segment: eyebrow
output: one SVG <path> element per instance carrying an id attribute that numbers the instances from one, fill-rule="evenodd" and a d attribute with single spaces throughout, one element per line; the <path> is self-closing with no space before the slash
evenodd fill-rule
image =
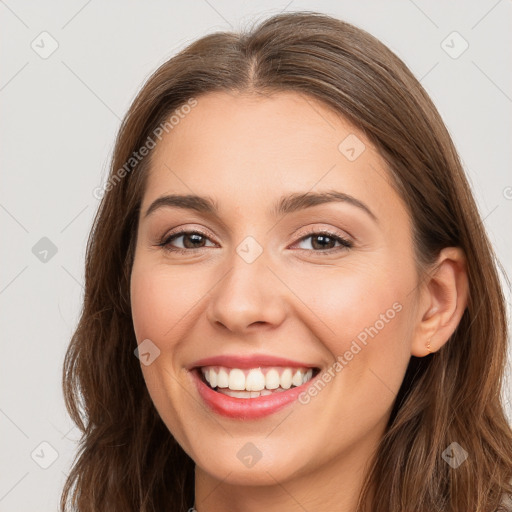
<path id="1" fill-rule="evenodd" d="M 337 202 L 347 203 L 360 209 L 378 223 L 377 217 L 365 203 L 350 195 L 337 191 L 294 193 L 280 198 L 271 210 L 271 214 L 276 217 L 319 205 L 328 203 Z M 173 194 L 159 197 L 149 206 L 143 218 L 145 218 L 158 209 L 164 207 L 170 207 L 193 210 L 202 213 L 209 214 L 219 217 L 219 211 L 218 203 L 210 197 L 194 195 L 181 195 Z"/>

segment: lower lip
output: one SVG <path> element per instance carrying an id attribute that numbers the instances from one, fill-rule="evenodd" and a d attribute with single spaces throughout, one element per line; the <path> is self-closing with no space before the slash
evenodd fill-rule
<path id="1" fill-rule="evenodd" d="M 219 414 L 227 417 L 246 420 L 261 418 L 272 414 L 282 409 L 288 405 L 296 401 L 301 393 L 305 391 L 315 378 L 311 379 L 306 383 L 288 390 L 254 398 L 239 398 L 231 397 L 215 391 L 202 381 L 199 375 L 200 370 L 196 369 L 189 372 L 192 377 L 200 395 L 203 400 L 210 409 Z"/>

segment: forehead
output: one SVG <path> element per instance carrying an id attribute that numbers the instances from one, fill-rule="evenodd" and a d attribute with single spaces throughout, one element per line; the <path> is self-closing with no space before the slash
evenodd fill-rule
<path id="1" fill-rule="evenodd" d="M 374 211 L 385 210 L 388 206 L 403 208 L 401 201 L 392 186 L 382 158 L 366 137 L 340 115 L 313 98 L 292 92 L 279 93 L 268 96 L 220 92 L 214 92 L 198 97 L 197 103 L 162 139 L 154 149 L 142 209 L 158 196 L 169 192 L 214 196 L 221 205 L 236 204 L 238 209 L 261 208 L 263 203 L 274 204 L 274 199 L 284 193 L 335 190 L 363 199 L 371 204 Z"/>

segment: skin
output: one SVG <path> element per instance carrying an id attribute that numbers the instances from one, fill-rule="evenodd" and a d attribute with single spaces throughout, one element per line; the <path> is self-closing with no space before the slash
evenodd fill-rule
<path id="1" fill-rule="evenodd" d="M 166 426 L 196 463 L 196 508 L 199 512 L 332 510 L 354 512 L 366 466 L 382 435 L 411 355 L 425 357 L 429 338 L 433 353 L 447 341 L 460 320 L 467 303 L 467 276 L 463 252 L 455 248 L 445 248 L 438 257 L 438 270 L 420 282 L 412 245 L 410 216 L 393 186 L 380 156 L 363 134 L 321 103 L 293 92 L 281 93 L 269 97 L 215 92 L 199 97 L 197 106 L 168 133 L 153 151 L 147 186 L 143 197 L 131 283 L 133 322 L 138 343 L 149 338 L 161 352 L 150 366 L 141 366 L 149 392 Z M 217 415 L 205 407 L 185 368 L 197 359 L 216 355 L 264 353 L 309 362 L 326 372 L 366 327 L 372 326 L 397 302 L 402 308 L 335 376 L 307 405 L 298 402 L 262 419 L 242 421 Z M 283 194 L 334 190 L 349 194 L 370 207 L 377 221 L 360 208 L 347 203 L 332 202 L 273 217 L 270 209 Z M 174 207 L 161 207 L 145 218 L 145 213 L 154 200 L 169 193 L 209 196 L 219 204 L 219 217 Z M 168 235 L 181 229 L 205 231 L 207 238 L 176 237 L 171 246 L 190 251 L 186 254 L 172 253 L 157 245 Z M 236 253 L 237 246 L 250 234 L 264 250 L 254 262 L 248 263 Z M 351 133 L 365 144 L 365 150 L 352 162 L 337 147 Z M 262 458 L 249 469 L 236 457 L 239 450 L 250 441 L 260 450 Z M 323 245 L 331 252 L 323 255 L 318 233 L 325 229 L 354 243 L 348 250 L 332 239 Z"/>

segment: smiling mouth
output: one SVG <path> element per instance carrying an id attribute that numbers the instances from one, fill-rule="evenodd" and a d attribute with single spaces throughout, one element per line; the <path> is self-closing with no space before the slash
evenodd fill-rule
<path id="1" fill-rule="evenodd" d="M 203 383 L 216 392 L 232 397 L 245 399 L 256 398 L 286 391 L 306 384 L 320 372 L 320 368 L 301 367 L 303 368 L 274 366 L 253 368 L 247 369 L 231 368 L 220 366 L 205 366 L 195 369 Z"/>

